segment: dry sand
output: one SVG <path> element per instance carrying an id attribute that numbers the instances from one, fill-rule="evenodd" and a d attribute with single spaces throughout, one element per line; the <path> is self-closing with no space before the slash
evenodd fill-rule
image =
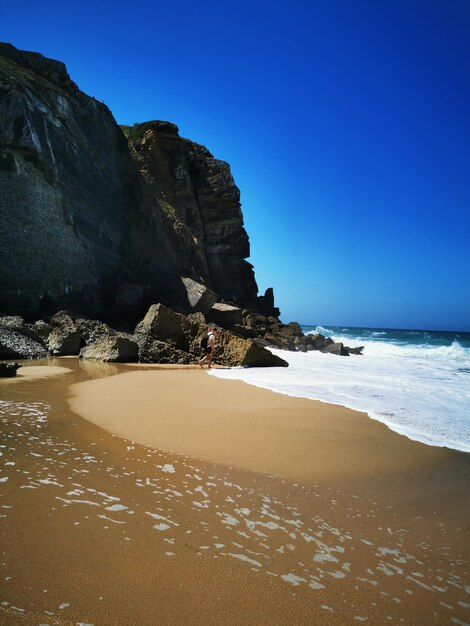
<path id="1" fill-rule="evenodd" d="M 21 385 L 0 385 L 2 437 L 0 516 L 2 547 L 0 622 L 7 624 L 214 624 L 457 624 L 469 622 L 470 594 L 468 583 L 469 456 L 408 441 L 365 415 L 339 407 L 275 394 L 242 383 L 218 380 L 200 371 L 98 364 L 56 359 L 48 365 L 72 370 L 42 380 L 25 377 Z"/>

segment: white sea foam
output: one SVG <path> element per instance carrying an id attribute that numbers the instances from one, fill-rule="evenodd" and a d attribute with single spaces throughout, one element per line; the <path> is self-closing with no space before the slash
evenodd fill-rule
<path id="1" fill-rule="evenodd" d="M 364 345 L 364 356 L 339 357 L 314 351 L 306 353 L 271 350 L 289 362 L 289 368 L 240 368 L 213 370 L 209 374 L 222 378 L 242 380 L 248 383 L 292 396 L 309 398 L 337 404 L 368 413 L 373 418 L 385 423 L 394 431 L 426 444 L 470 452 L 470 349 L 455 341 L 450 345 L 439 345 L 385 341 L 382 336 L 355 339 L 345 331 L 344 337 L 336 333 L 333 338 L 352 346 Z M 317 327 L 314 332 L 332 333 L 330 329 Z"/>

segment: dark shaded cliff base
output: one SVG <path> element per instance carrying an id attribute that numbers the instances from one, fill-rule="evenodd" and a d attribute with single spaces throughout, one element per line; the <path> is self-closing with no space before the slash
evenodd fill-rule
<path id="1" fill-rule="evenodd" d="M 468 622 L 468 601 L 468 456 L 409 441 L 359 413 L 321 403 L 289 398 L 234 382 L 219 381 L 198 370 L 175 371 L 81 360 L 73 358 L 50 359 L 47 364 L 22 367 L 17 378 L 1 382 L 2 484 L 0 500 L 2 544 L 0 621 L 4 624 L 193 624 L 350 624 L 354 623 L 431 625 Z M 130 429 L 127 440 L 114 436 L 71 412 L 66 399 L 72 397 L 73 405 L 112 431 L 121 424 Z M 145 426 L 153 429 L 155 448 L 138 445 L 131 430 Z M 191 457 L 160 449 L 173 444 L 165 438 L 173 432 L 175 446 L 190 442 Z M 219 437 L 228 445 L 216 450 Z M 180 412 L 185 397 L 188 409 Z"/>

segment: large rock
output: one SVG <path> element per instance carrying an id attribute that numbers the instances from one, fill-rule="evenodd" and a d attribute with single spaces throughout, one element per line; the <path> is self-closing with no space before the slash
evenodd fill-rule
<path id="1" fill-rule="evenodd" d="M 136 334 L 135 336 L 139 349 L 139 362 L 146 363 L 177 364 L 190 364 L 195 362 L 195 356 L 189 353 L 178 349 L 172 344 L 158 340 L 149 335 Z"/>
<path id="2" fill-rule="evenodd" d="M 16 372 L 20 367 L 20 365 L 16 363 L 9 362 L 7 363 L 0 363 L 0 377 L 12 377 L 16 376 Z"/>
<path id="3" fill-rule="evenodd" d="M 34 328 L 37 333 L 42 339 L 46 341 L 52 329 L 51 325 L 42 320 L 37 320 L 34 324 Z"/>
<path id="4" fill-rule="evenodd" d="M 318 350 L 322 351 L 323 350 L 334 343 L 334 340 L 319 333 L 309 334 L 304 337 L 303 341 L 309 349 Z"/>
<path id="5" fill-rule="evenodd" d="M 217 346 L 214 361 L 219 364 L 231 367 L 235 366 L 256 367 L 274 367 L 278 366 L 287 367 L 288 363 L 276 355 L 272 354 L 269 350 L 259 345 L 253 339 L 243 339 L 225 331 L 220 331 L 217 337 Z"/>
<path id="6" fill-rule="evenodd" d="M 275 335 L 267 332 L 264 336 L 264 340 L 268 342 L 268 344 L 274 347 L 285 350 L 292 351 L 296 351 L 296 345 L 293 340 L 293 336 L 286 337 L 282 335 Z"/>
<path id="7" fill-rule="evenodd" d="M 104 337 L 84 347 L 80 352 L 80 358 L 87 359 L 94 359 L 109 362 L 134 362 L 138 360 L 138 346 L 136 342 L 129 338 L 119 335 L 108 337 Z"/>
<path id="8" fill-rule="evenodd" d="M 199 312 L 206 314 L 218 300 L 219 296 L 213 291 L 206 286 L 187 277 L 182 277 L 181 281 L 186 291 L 187 297 L 191 312 Z"/>
<path id="9" fill-rule="evenodd" d="M 38 359 L 48 356 L 48 352 L 41 343 L 18 332 L 4 328 L 0 328 L 0 359 L 9 359 L 13 358 L 24 359 Z"/>
<path id="10" fill-rule="evenodd" d="M 211 322 L 224 328 L 229 329 L 234 326 L 242 324 L 242 309 L 225 303 L 216 303 L 205 316 L 208 322 Z"/>
<path id="11" fill-rule="evenodd" d="M 118 333 L 106 324 L 98 320 L 79 319 L 75 321 L 76 329 L 80 336 L 82 344 L 89 345 L 101 339 L 114 336 Z"/>
<path id="12" fill-rule="evenodd" d="M 341 356 L 349 356 L 349 352 L 344 346 L 342 342 L 335 342 L 328 345 L 321 349 L 321 352 L 325 353 L 338 355 Z"/>
<path id="13" fill-rule="evenodd" d="M 150 334 L 154 339 L 158 339 L 166 343 L 171 341 L 176 348 L 186 352 L 189 351 L 192 338 L 193 324 L 190 319 L 162 304 L 155 304 L 150 306 L 149 310 L 143 320 L 135 327 L 135 334 Z"/>
<path id="14" fill-rule="evenodd" d="M 53 315 L 50 321 L 52 328 L 48 338 L 48 346 L 51 353 L 58 356 L 75 355 L 79 355 L 81 344 L 81 338 L 75 321 L 79 315 L 68 311 L 62 310 Z"/>
<path id="15" fill-rule="evenodd" d="M 0 328 L 15 331 L 22 335 L 30 338 L 46 347 L 46 345 L 43 337 L 36 327 L 35 325 L 26 323 L 24 319 L 19 316 L 0 316 Z"/>

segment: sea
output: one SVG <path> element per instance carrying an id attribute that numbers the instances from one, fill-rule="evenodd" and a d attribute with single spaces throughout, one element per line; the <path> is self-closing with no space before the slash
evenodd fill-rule
<path id="1" fill-rule="evenodd" d="M 391 429 L 411 439 L 433 446 L 446 447 L 470 453 L 470 332 L 459 332 L 385 329 L 311 325 L 302 327 L 304 333 L 320 333 L 351 347 L 364 346 L 363 356 L 342 357 L 313 351 L 308 353 L 271 350 L 289 363 L 289 368 L 237 368 L 212 370 L 212 375 L 226 379 L 242 380 L 247 383 L 291 396 L 308 398 L 341 405 L 367 413 L 370 417 L 384 423 Z"/>

